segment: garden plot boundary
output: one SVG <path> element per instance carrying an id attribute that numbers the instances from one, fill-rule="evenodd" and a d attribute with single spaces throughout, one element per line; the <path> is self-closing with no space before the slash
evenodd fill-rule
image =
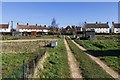
<path id="1" fill-rule="evenodd" d="M 44 55 L 40 58 L 36 67 L 34 70 L 33 78 L 37 78 L 38 74 L 37 75 L 38 71 L 39 71 L 43 69 L 43 65 L 45 61 L 46 57 L 47 59 L 48 54 L 47 50 Z"/>
<path id="2" fill-rule="evenodd" d="M 28 63 L 23 66 L 24 68 L 24 73 L 23 71 L 24 76 L 23 74 L 24 78 L 23 76 L 24 79 L 29 78 L 33 78 L 36 73 L 36 72 L 38 68 L 41 69 L 42 69 L 43 61 L 44 63 L 44 58 L 47 53 L 47 51 L 46 51 L 41 55 L 39 55 L 34 58 Z"/>

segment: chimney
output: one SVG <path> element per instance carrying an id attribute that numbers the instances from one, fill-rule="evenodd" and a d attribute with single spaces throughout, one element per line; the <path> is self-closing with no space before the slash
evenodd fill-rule
<path id="1" fill-rule="evenodd" d="M 36 25 L 37 27 L 37 24 Z"/>
<path id="2" fill-rule="evenodd" d="M 40 26 L 41 28 L 41 25 Z"/>
<path id="3" fill-rule="evenodd" d="M 85 23 L 86 24 L 87 24 L 86 20 Z"/>
<path id="4" fill-rule="evenodd" d="M 46 27 L 46 25 L 43 26 Z"/>
<path id="5" fill-rule="evenodd" d="M 114 24 L 114 22 L 111 23 Z"/>
<path id="6" fill-rule="evenodd" d="M 98 24 L 97 20 L 96 23 L 97 24 Z"/>
<path id="7" fill-rule="evenodd" d="M 27 27 L 29 25 L 27 22 Z"/>
<path id="8" fill-rule="evenodd" d="M 17 24 L 18 25 L 19 25 L 18 21 Z"/>
<path id="9" fill-rule="evenodd" d="M 108 22 L 107 23 L 108 25 Z"/>
<path id="10" fill-rule="evenodd" d="M 13 21 L 11 21 L 11 27 L 13 30 Z"/>

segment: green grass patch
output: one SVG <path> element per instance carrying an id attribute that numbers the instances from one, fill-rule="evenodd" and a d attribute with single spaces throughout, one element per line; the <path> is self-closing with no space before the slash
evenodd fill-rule
<path id="1" fill-rule="evenodd" d="M 95 35 L 98 41 L 99 40 L 109 40 L 120 41 L 120 34 L 111 34 L 113 35 L 110 34 L 108 35 Z"/>
<path id="2" fill-rule="evenodd" d="M 67 41 L 69 45 L 70 48 L 75 56 L 75 57 L 79 63 L 79 66 L 82 72 L 82 74 L 85 79 L 86 80 L 90 80 L 88 79 L 93 80 L 95 79 L 96 80 L 96 78 L 100 78 L 98 79 L 103 78 L 107 78 L 112 79 L 112 77 L 103 70 L 96 62 L 91 59 L 90 58 L 90 57 L 76 46 L 72 41 L 67 39 Z"/>
<path id="3" fill-rule="evenodd" d="M 19 42 L 21 43 L 17 42 L 19 43 L 15 42 L 3 43 L 2 46 L 2 53 L 1 51 L 2 55 L 2 77 L 5 78 L 22 78 L 23 76 L 23 60 L 25 60 L 25 63 L 29 63 L 32 59 L 39 55 L 43 55 L 45 51 L 45 48 L 44 48 L 38 44 L 41 44 L 41 42 L 37 42 L 37 41 L 35 42 Z"/>
<path id="4" fill-rule="evenodd" d="M 95 40 L 91 41 L 87 40 L 75 40 L 78 44 L 82 46 L 91 52 L 91 54 L 97 57 L 98 57 L 103 61 L 109 66 L 115 70 L 120 74 L 120 66 L 119 68 L 120 64 L 120 61 L 119 63 L 120 59 L 120 42 L 116 41 L 108 40 Z"/>
<path id="5" fill-rule="evenodd" d="M 52 38 L 57 39 L 58 38 L 57 35 L 44 35 L 32 36 L 16 36 L 6 35 L 2 35 L 1 38 L 3 40 L 13 40 L 26 39 L 52 39 L 50 38 L 54 39 Z"/>
<path id="6" fill-rule="evenodd" d="M 44 64 L 44 68 L 40 73 L 40 77 L 43 78 L 53 78 L 51 79 L 56 78 L 69 78 L 70 76 L 69 67 L 68 63 L 67 54 L 63 39 L 59 39 L 61 40 L 58 40 L 58 46 L 57 46 L 53 48 L 48 48 L 48 55 L 49 55 L 46 60 Z"/>

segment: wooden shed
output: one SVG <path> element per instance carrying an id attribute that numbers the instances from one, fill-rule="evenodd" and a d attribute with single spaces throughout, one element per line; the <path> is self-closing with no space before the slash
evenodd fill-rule
<path id="1" fill-rule="evenodd" d="M 93 30 L 89 30 L 91 31 L 86 31 L 85 33 L 85 37 L 89 40 L 95 40 L 96 39 L 95 36 L 95 31 Z"/>

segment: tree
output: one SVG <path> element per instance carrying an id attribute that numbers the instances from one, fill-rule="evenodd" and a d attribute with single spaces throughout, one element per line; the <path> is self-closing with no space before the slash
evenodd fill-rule
<path id="1" fill-rule="evenodd" d="M 58 27 L 58 23 L 57 25 L 56 20 L 57 19 L 53 18 L 51 23 L 51 27 Z"/>
<path id="2" fill-rule="evenodd" d="M 79 25 L 79 27 L 84 27 L 85 26 L 85 22 L 80 22 Z"/>
<path id="3" fill-rule="evenodd" d="M 53 18 L 51 23 L 50 32 L 52 34 L 59 34 L 60 32 L 58 26 L 57 22 L 56 24 L 56 20 L 57 19 Z"/>

